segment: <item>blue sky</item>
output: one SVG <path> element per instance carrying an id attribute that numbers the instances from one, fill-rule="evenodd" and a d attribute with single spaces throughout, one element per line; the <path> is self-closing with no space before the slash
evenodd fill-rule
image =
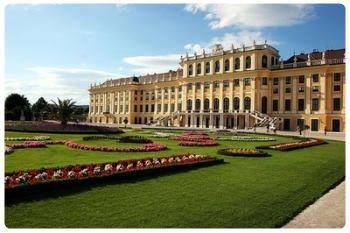
<path id="1" fill-rule="evenodd" d="M 249 45 L 255 40 L 262 43 L 265 39 L 279 50 L 281 56 L 285 59 L 297 52 L 309 52 L 315 49 L 345 48 L 345 8 L 341 5 L 206 5 L 201 4 L 179 5 L 172 4 L 156 5 L 152 4 L 140 5 L 116 5 L 110 4 L 92 5 L 55 4 L 51 5 L 10 5 L 6 7 L 5 24 L 5 74 L 6 94 L 14 92 L 24 94 L 33 104 L 41 95 L 48 100 L 57 98 L 72 98 L 80 104 L 88 104 L 88 88 L 90 83 L 98 83 L 111 78 L 167 71 L 178 68 L 180 54 L 200 52 L 204 49 L 209 52 L 213 43 L 221 43 L 228 49 L 231 43 L 238 47 L 243 43 Z"/>

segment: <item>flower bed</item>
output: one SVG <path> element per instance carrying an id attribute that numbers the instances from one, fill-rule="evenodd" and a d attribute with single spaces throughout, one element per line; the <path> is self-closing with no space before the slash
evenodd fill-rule
<path id="1" fill-rule="evenodd" d="M 120 137 L 118 136 L 101 135 L 100 135 L 96 135 L 92 136 L 86 136 L 81 139 L 87 141 L 94 140 L 119 140 Z"/>
<path id="2" fill-rule="evenodd" d="M 326 142 L 322 140 L 318 139 L 306 139 L 308 140 L 304 140 L 297 142 L 287 143 L 277 144 L 265 146 L 259 146 L 255 148 L 260 149 L 272 149 L 282 151 L 287 151 L 299 149 L 314 146 L 324 144 L 326 144 Z"/>
<path id="3" fill-rule="evenodd" d="M 56 123 L 52 122 L 30 121 L 5 121 L 5 130 L 8 131 L 34 132 L 43 133 L 59 133 L 82 134 L 96 134 L 103 133 L 101 134 L 124 133 L 121 129 L 114 127 L 95 126 L 82 124 L 71 124 L 63 125 Z"/>
<path id="4" fill-rule="evenodd" d="M 14 150 L 12 147 L 6 146 L 5 147 L 5 155 L 12 153 Z"/>
<path id="5" fill-rule="evenodd" d="M 119 138 L 119 142 L 128 143 L 153 143 L 153 141 L 149 139 L 145 138 L 141 136 L 124 136 Z"/>
<path id="6" fill-rule="evenodd" d="M 158 173 L 164 170 L 177 169 L 183 167 L 189 167 L 207 164 L 208 165 L 222 163 L 223 160 L 208 156 L 191 154 L 185 154 L 181 155 L 175 155 L 170 157 L 152 158 L 147 158 L 127 160 L 123 160 L 115 162 L 93 164 L 69 166 L 54 168 L 50 168 L 36 169 L 28 171 L 23 171 L 7 173 L 5 175 L 5 187 L 6 197 L 13 197 L 13 194 L 17 194 L 28 191 L 42 191 L 46 188 L 51 190 L 66 185 L 74 187 L 78 184 L 82 184 L 85 181 L 96 181 L 111 177 L 114 181 L 116 176 L 124 177 L 128 175 L 133 177 L 136 175 L 143 175 L 153 173 Z"/>
<path id="7" fill-rule="evenodd" d="M 206 133 L 200 132 L 186 132 L 179 136 L 176 136 L 172 137 L 169 139 L 180 141 L 179 144 L 181 146 L 214 146 L 218 145 L 218 142 L 212 138 Z"/>
<path id="8" fill-rule="evenodd" d="M 144 152 L 157 151 L 161 151 L 167 149 L 167 146 L 162 144 L 153 143 L 149 143 L 145 144 L 141 147 L 123 148 L 118 147 L 100 146 L 93 146 L 81 144 L 79 144 L 73 141 L 68 141 L 64 143 L 67 147 L 84 150 L 98 151 L 113 152 Z"/>
<path id="9" fill-rule="evenodd" d="M 265 141 L 274 141 L 277 139 L 266 137 L 259 137 L 243 136 L 234 136 L 230 138 L 222 138 L 218 140 L 229 141 L 246 141 L 250 142 Z"/>
<path id="10" fill-rule="evenodd" d="M 26 141 L 20 144 L 15 144 L 5 145 L 7 146 L 13 148 L 11 149 L 16 149 L 31 148 L 35 148 L 46 147 L 46 143 L 42 141 Z"/>
<path id="11" fill-rule="evenodd" d="M 168 138 L 172 135 L 174 134 L 170 133 L 158 132 L 154 132 L 154 135 L 151 135 L 151 137 L 158 138 Z"/>
<path id="12" fill-rule="evenodd" d="M 36 136 L 34 137 L 5 137 L 5 141 L 41 141 L 50 140 L 50 137 L 48 136 Z"/>
<path id="13" fill-rule="evenodd" d="M 254 149 L 238 148 L 224 148 L 226 149 L 219 150 L 218 153 L 224 155 L 233 156 L 250 157 L 265 157 L 269 156 L 267 153 L 261 150 Z"/>

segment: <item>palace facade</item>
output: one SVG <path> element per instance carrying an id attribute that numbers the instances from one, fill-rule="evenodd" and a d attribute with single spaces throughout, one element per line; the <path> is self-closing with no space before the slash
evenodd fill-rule
<path id="1" fill-rule="evenodd" d="M 270 45 L 266 44 L 257 45 L 255 43 L 251 46 L 224 50 L 220 44 L 214 45 L 211 53 L 204 52 L 180 58 L 180 66 L 178 70 L 165 73 L 109 80 L 99 85 L 91 85 L 89 90 L 90 94 L 89 122 L 96 123 L 121 124 L 152 124 L 156 125 L 207 128 L 228 128 L 273 127 L 282 130 L 295 130 L 299 127 L 309 126 L 311 131 L 328 131 L 345 132 L 345 49 L 317 51 L 295 55 L 284 61 L 280 58 L 279 51 Z"/>

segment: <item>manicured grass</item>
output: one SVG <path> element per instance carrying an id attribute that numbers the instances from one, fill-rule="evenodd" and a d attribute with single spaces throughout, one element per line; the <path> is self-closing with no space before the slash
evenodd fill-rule
<path id="1" fill-rule="evenodd" d="M 177 142 L 166 139 L 152 138 L 155 142 L 166 144 L 170 149 L 161 152 L 135 153 L 114 153 L 85 151 L 67 148 L 61 145 L 48 146 L 48 148 L 17 150 L 4 158 L 6 171 L 84 163 L 95 163 L 130 158 L 152 157 L 190 152 L 216 156 L 225 159 L 225 164 L 172 173 L 167 173 L 156 176 L 139 178 L 112 184 L 83 187 L 67 191 L 54 190 L 43 197 L 34 197 L 30 200 L 23 200 L 5 204 L 5 223 L 7 227 L 244 227 L 279 227 L 334 185 L 345 177 L 345 142 L 331 141 L 327 144 L 290 152 L 268 151 L 272 156 L 265 158 L 239 158 L 218 155 L 217 151 L 222 148 L 231 147 L 253 148 L 258 145 L 268 145 L 272 142 L 241 142 L 219 141 L 220 145 L 213 147 L 177 147 Z M 82 135 L 55 135 L 6 132 L 6 137 L 48 135 L 53 139 L 72 139 L 80 143 L 99 145 L 115 145 L 120 144 L 112 140 L 90 141 L 81 141 Z M 294 141 L 290 138 L 271 136 L 277 139 L 275 143 Z M 138 132 L 128 132 L 123 135 L 141 135 L 147 137 L 150 133 Z"/>

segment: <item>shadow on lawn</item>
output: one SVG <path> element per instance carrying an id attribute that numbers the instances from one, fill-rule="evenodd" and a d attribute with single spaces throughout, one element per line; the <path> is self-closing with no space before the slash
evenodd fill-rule
<path id="1" fill-rule="evenodd" d="M 55 198 L 72 195 L 82 192 L 90 190 L 97 187 L 103 187 L 109 185 L 113 185 L 127 183 L 135 183 L 150 179 L 172 175 L 176 175 L 178 173 L 182 173 L 192 171 L 203 168 L 208 167 L 214 164 L 204 164 L 198 167 L 179 167 L 175 169 L 167 170 L 162 171 L 158 173 L 146 173 L 141 176 L 137 175 L 132 175 L 116 177 L 107 177 L 107 179 L 91 180 L 86 182 L 76 183 L 73 185 L 68 185 L 61 187 L 58 189 L 48 189 L 24 195 L 5 195 L 5 206 L 8 207 L 23 202 L 33 202 L 42 200 L 47 199 Z M 228 164 L 227 162 L 223 162 L 214 165 Z"/>

